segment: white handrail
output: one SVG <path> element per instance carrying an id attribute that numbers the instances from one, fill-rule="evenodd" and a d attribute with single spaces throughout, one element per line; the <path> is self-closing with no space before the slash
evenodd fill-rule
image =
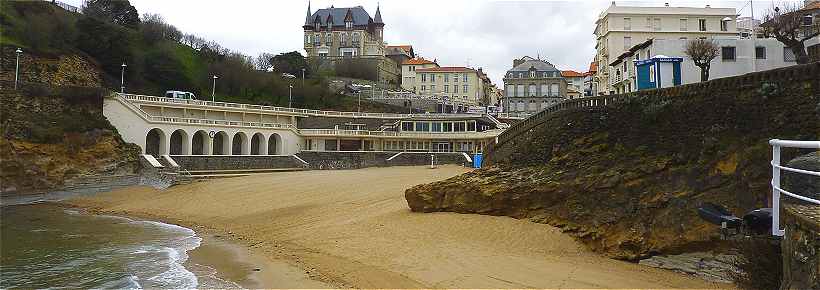
<path id="1" fill-rule="evenodd" d="M 772 147 L 772 160 L 770 163 L 772 166 L 772 178 L 771 182 L 772 190 L 772 235 L 781 236 L 785 236 L 785 230 L 780 229 L 780 195 L 781 193 L 787 196 L 808 202 L 820 205 L 820 200 L 810 198 L 793 193 L 780 188 L 781 184 L 780 176 L 781 170 L 810 175 L 820 176 L 820 172 L 806 170 L 787 167 L 781 165 L 780 155 L 781 147 L 790 148 L 820 149 L 820 141 L 805 141 L 783 140 L 773 139 L 768 142 Z"/>

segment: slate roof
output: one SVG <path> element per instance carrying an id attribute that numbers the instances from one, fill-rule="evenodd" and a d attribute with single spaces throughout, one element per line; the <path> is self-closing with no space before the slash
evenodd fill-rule
<path id="1" fill-rule="evenodd" d="M 510 72 L 527 72 L 533 67 L 539 72 L 552 71 L 561 72 L 556 68 L 551 64 L 543 60 L 534 59 L 530 57 L 524 57 L 524 62 L 507 71 Z"/>
<path id="2" fill-rule="evenodd" d="M 318 18 L 320 25 L 325 26 L 327 25 L 328 16 L 330 16 L 332 22 L 332 26 L 340 26 L 344 28 L 345 24 L 344 20 L 350 10 L 354 26 L 365 26 L 372 22 L 373 20 L 367 12 L 362 6 L 354 6 L 356 7 L 334 8 L 335 7 L 320 9 L 313 13 L 310 18 L 310 23 L 306 23 L 306 25 L 313 25 Z"/>

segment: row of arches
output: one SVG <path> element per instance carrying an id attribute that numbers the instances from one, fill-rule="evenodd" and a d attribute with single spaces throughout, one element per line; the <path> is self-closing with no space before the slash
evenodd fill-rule
<path id="1" fill-rule="evenodd" d="M 166 154 L 171 155 L 277 155 L 282 154 L 282 140 L 279 134 L 273 133 L 267 136 L 258 132 L 249 136 L 244 132 L 235 132 L 232 137 L 224 131 L 215 131 L 207 132 L 203 130 L 199 130 L 190 135 L 183 129 L 174 130 L 169 136 L 161 128 L 154 128 L 148 131 L 145 141 L 145 153 L 157 156 Z"/>

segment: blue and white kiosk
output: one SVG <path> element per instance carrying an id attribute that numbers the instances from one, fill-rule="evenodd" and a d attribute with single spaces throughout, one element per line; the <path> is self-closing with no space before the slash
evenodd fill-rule
<path id="1" fill-rule="evenodd" d="M 658 55 L 651 58 L 643 60 L 636 60 L 635 63 L 637 75 L 637 84 L 638 90 L 672 87 L 681 85 L 681 63 L 683 59 L 679 57 L 670 57 L 662 55 Z"/>

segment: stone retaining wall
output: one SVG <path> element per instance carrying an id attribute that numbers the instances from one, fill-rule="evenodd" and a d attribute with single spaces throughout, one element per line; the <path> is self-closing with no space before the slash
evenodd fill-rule
<path id="1" fill-rule="evenodd" d="M 291 168 L 303 168 L 305 165 L 295 158 L 291 156 L 279 155 L 262 156 L 248 155 L 235 156 L 225 155 L 180 155 L 176 156 L 171 156 L 180 166 L 180 167 L 189 171 L 212 170 L 235 170 L 258 169 Z"/>
<path id="2" fill-rule="evenodd" d="M 802 203 L 801 204 L 785 203 L 781 212 L 781 224 L 786 233 L 781 242 L 781 246 L 783 258 L 783 275 L 781 289 L 820 289 L 820 206 Z"/>
<path id="3" fill-rule="evenodd" d="M 466 164 L 471 165 L 461 153 L 404 153 L 388 161 L 387 159 L 397 154 L 399 152 L 378 152 L 340 151 L 332 152 L 304 151 L 297 154 L 299 157 L 308 162 L 311 169 L 321 169 L 325 170 L 340 169 L 354 169 L 370 167 L 405 166 L 430 165 L 430 154 L 436 155 L 437 159 L 436 164 Z"/>

